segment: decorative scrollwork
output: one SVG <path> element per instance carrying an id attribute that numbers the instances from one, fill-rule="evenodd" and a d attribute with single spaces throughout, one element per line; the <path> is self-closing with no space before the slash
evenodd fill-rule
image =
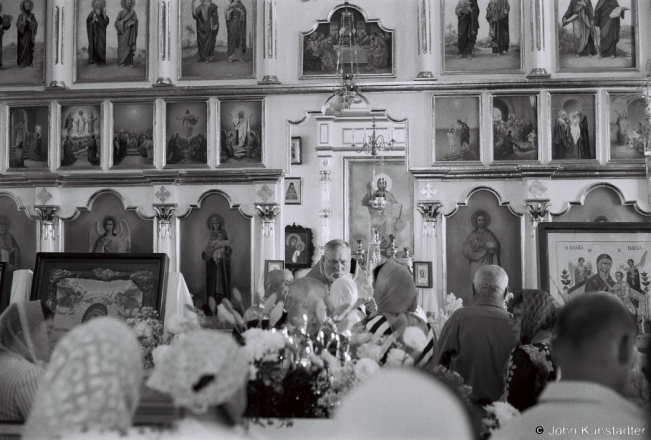
<path id="1" fill-rule="evenodd" d="M 174 219 L 176 208 L 177 210 L 177 204 L 153 204 L 152 207 L 156 212 L 156 216 L 158 223 L 158 230 L 159 238 L 163 239 L 171 237 L 171 225 Z"/>
<path id="2" fill-rule="evenodd" d="M 56 222 L 57 216 L 56 214 L 59 209 L 59 206 L 52 206 L 44 205 L 42 206 L 35 206 L 34 208 L 36 212 L 36 217 L 40 224 L 41 230 L 41 234 L 42 240 L 50 240 L 55 241 L 56 239 L 54 226 Z"/>
<path id="3" fill-rule="evenodd" d="M 281 211 L 280 205 L 272 204 L 261 204 L 259 205 L 255 205 L 258 214 L 262 220 L 262 233 L 264 237 L 273 237 L 275 233 L 274 225 L 276 218 Z"/>
<path id="4" fill-rule="evenodd" d="M 549 200 L 529 200 L 531 199 L 525 201 L 528 212 L 531 217 L 533 227 L 532 236 L 533 237 L 537 228 L 537 225 L 541 222 L 547 221 L 547 218 L 549 214 L 549 209 L 551 205 Z"/>
<path id="5" fill-rule="evenodd" d="M 423 219 L 423 232 L 426 237 L 433 237 L 436 229 L 436 222 L 441 206 L 442 206 L 440 202 L 423 202 L 417 204 L 417 208 L 418 212 L 422 215 Z"/>

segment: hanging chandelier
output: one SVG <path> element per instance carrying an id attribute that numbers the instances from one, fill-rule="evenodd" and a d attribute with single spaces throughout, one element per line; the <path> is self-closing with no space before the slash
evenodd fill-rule
<path id="1" fill-rule="evenodd" d="M 363 140 L 360 149 L 354 150 L 358 153 L 370 154 L 371 156 L 376 157 L 379 153 L 383 153 L 392 150 L 395 140 L 393 137 L 393 129 L 390 125 L 388 134 L 389 140 L 385 140 L 384 135 L 376 135 L 376 127 L 375 118 L 373 118 L 370 138 L 366 133 L 366 129 L 364 129 Z M 354 149 L 358 146 L 355 142 L 353 131 L 353 141 L 351 145 Z"/>
<path id="2" fill-rule="evenodd" d="M 353 12 L 348 9 L 348 0 L 345 0 L 345 9 L 341 14 L 338 33 L 339 41 L 337 52 L 337 63 L 336 70 L 341 76 L 341 84 L 335 89 L 335 93 L 338 97 L 343 109 L 349 109 L 355 101 L 360 93 L 360 87 L 355 85 L 354 73 L 356 69 L 359 75 L 357 46 L 355 44 L 355 40 L 357 31 Z M 350 73 L 345 73 L 345 67 L 350 62 Z"/>

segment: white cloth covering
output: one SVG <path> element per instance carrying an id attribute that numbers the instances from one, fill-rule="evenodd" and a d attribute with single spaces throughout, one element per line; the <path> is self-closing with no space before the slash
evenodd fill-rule
<path id="1" fill-rule="evenodd" d="M 33 276 L 33 271 L 26 269 L 14 271 L 11 289 L 10 303 L 29 301 Z"/>
<path id="2" fill-rule="evenodd" d="M 178 272 L 170 272 L 168 275 L 167 291 L 166 295 L 164 323 L 166 322 L 174 315 L 186 316 L 189 312 L 185 306 L 188 305 L 194 308 L 191 294 L 190 293 L 182 273 Z"/>

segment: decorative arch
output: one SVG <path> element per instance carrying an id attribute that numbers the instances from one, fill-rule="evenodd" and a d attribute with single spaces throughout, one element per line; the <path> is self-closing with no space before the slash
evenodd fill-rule
<path id="1" fill-rule="evenodd" d="M 218 290 L 223 290 L 226 284 L 230 292 L 225 296 L 232 300 L 233 289 L 237 288 L 242 297 L 244 309 L 250 307 L 254 286 L 255 250 L 254 246 L 256 238 L 254 217 L 242 211 L 241 205 L 235 204 L 227 193 L 218 189 L 212 189 L 203 193 L 195 204 L 190 205 L 189 210 L 180 217 L 179 234 L 181 238 L 179 251 L 180 267 L 197 307 L 202 307 L 207 315 L 211 314 L 209 297 Z M 215 213 L 220 216 L 222 226 L 227 232 L 227 237 L 221 237 L 209 228 L 208 221 Z M 242 222 L 242 217 L 247 220 Z"/>
<path id="2" fill-rule="evenodd" d="M 242 216 L 248 220 L 252 219 L 254 215 L 249 215 L 243 211 L 241 204 L 234 203 L 230 195 L 223 191 L 219 189 L 211 189 L 201 194 L 196 204 L 190 204 L 187 211 L 183 214 L 177 217 L 180 219 L 184 219 L 188 217 L 193 210 L 200 209 L 203 202 L 206 198 L 210 196 L 215 194 L 220 195 L 225 198 L 228 203 L 231 210 L 237 210 Z"/>
<path id="3" fill-rule="evenodd" d="M 603 182 L 592 185 L 583 192 L 577 201 L 573 201 L 567 202 L 565 209 L 558 213 L 551 213 L 553 219 L 558 219 L 554 221 L 580 221 L 576 219 L 561 220 L 561 217 L 566 216 L 572 213 L 572 209 L 587 207 L 586 203 L 588 196 L 596 190 L 605 189 L 613 193 L 619 201 L 620 205 L 611 205 L 610 208 L 615 209 L 619 207 L 632 209 L 637 216 L 650 217 L 647 221 L 651 221 L 651 213 L 641 208 L 637 201 L 633 200 L 626 200 L 622 191 L 616 186 L 607 182 Z M 583 221 L 592 221 L 599 216 L 604 216 L 611 221 L 613 216 L 603 212 L 600 214 L 591 215 Z M 623 221 L 635 221 L 632 218 Z M 599 208 L 603 209 L 603 205 Z"/>
<path id="4" fill-rule="evenodd" d="M 60 217 L 64 221 L 69 221 L 77 219 L 81 212 L 87 212 L 92 211 L 93 204 L 99 197 L 108 194 L 116 196 L 120 201 L 124 210 L 135 212 L 138 216 L 140 218 L 144 220 L 152 220 L 155 216 L 149 216 L 142 213 L 139 206 L 130 206 L 122 194 L 114 189 L 109 188 L 105 188 L 96 191 L 89 197 L 85 205 L 77 207 L 71 216 L 67 217 Z"/>
<path id="5" fill-rule="evenodd" d="M 443 261 L 443 285 L 444 293 L 452 293 L 464 299 L 464 303 L 469 304 L 472 280 L 477 269 L 485 264 L 494 264 L 503 267 L 509 277 L 509 288 L 515 291 L 525 285 L 525 270 L 523 262 L 525 237 L 525 215 L 515 210 L 510 202 L 505 202 L 499 192 L 492 188 L 483 186 L 471 189 L 464 201 L 458 202 L 451 211 L 443 216 L 442 244 L 445 257 Z M 488 221 L 480 226 L 476 220 L 481 213 Z"/>

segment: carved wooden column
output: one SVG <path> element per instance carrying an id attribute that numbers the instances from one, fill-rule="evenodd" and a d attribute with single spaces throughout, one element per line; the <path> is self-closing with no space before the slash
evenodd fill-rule
<path id="1" fill-rule="evenodd" d="M 178 16 L 177 11 L 172 11 L 173 7 L 173 2 L 167 1 L 159 1 L 157 6 L 158 10 L 158 64 L 159 68 L 158 77 L 154 86 L 171 86 L 173 83 L 171 78 L 173 69 L 171 56 L 172 52 L 171 30 L 172 28 L 172 16 Z"/>
<path id="2" fill-rule="evenodd" d="M 417 210 L 421 215 L 421 219 L 420 237 L 421 247 L 418 259 L 432 262 L 432 271 L 436 273 L 438 266 L 437 256 L 436 223 L 439 215 L 439 211 L 442 205 L 439 201 L 425 201 L 417 203 Z M 438 313 L 442 299 L 437 295 L 436 282 L 434 282 L 432 288 L 424 289 L 420 289 L 422 292 L 420 303 L 421 307 L 426 311 Z"/>
<path id="3" fill-rule="evenodd" d="M 176 221 L 175 212 L 178 204 L 174 203 L 167 204 L 163 203 L 157 203 L 152 205 L 156 213 L 155 220 L 156 224 L 157 236 L 155 252 L 160 253 L 166 253 L 169 257 L 170 261 L 169 268 L 169 272 L 178 272 L 177 263 L 178 259 L 175 245 L 176 241 Z"/>
<path id="4" fill-rule="evenodd" d="M 39 245 L 39 252 L 60 252 L 61 250 L 58 229 L 60 222 L 57 213 L 59 206 L 51 205 L 36 205 L 34 208 L 39 227 L 38 231 Z"/>
<path id="5" fill-rule="evenodd" d="M 66 76 L 64 58 L 66 54 L 64 49 L 68 49 L 64 42 L 67 33 L 64 20 L 65 14 L 70 8 L 65 8 L 66 0 L 54 0 L 52 3 L 52 11 L 53 23 L 48 33 L 50 37 L 45 39 L 49 41 L 50 48 L 52 54 L 51 69 L 49 74 L 50 80 L 48 88 L 58 89 L 62 89 L 66 88 L 65 80 Z"/>
<path id="6" fill-rule="evenodd" d="M 432 43 L 431 8 L 430 0 L 417 0 L 417 16 L 418 48 L 419 54 L 418 58 L 419 62 L 419 72 L 415 80 L 420 80 L 435 81 L 436 79 L 432 72 L 432 60 L 434 55 Z"/>
<path id="7" fill-rule="evenodd" d="M 548 59 L 551 59 L 550 55 L 552 48 L 547 41 L 548 33 L 545 28 L 547 22 L 551 25 L 550 29 L 554 28 L 552 20 L 548 20 L 548 8 L 554 8 L 554 2 L 546 0 L 530 0 L 531 14 L 530 14 L 532 22 L 531 27 L 532 36 L 531 47 L 533 58 L 533 67 L 527 78 L 530 79 L 550 79 L 551 75 L 546 69 Z"/>
<path id="8" fill-rule="evenodd" d="M 532 223 L 532 229 L 530 245 L 525 247 L 531 249 L 528 253 L 532 256 L 531 260 L 534 268 L 532 276 L 537 278 L 529 281 L 530 285 L 533 286 L 540 284 L 538 279 L 539 273 L 537 269 L 539 265 L 537 251 L 537 227 L 540 222 L 548 222 L 551 220 L 550 215 L 550 210 L 551 204 L 549 199 L 526 199 L 525 204 Z"/>
<path id="9" fill-rule="evenodd" d="M 277 58 L 277 27 L 278 23 L 277 12 L 277 0 L 263 0 L 263 34 L 264 38 L 263 43 L 263 79 L 258 83 L 262 85 L 281 84 L 276 75 Z"/>

